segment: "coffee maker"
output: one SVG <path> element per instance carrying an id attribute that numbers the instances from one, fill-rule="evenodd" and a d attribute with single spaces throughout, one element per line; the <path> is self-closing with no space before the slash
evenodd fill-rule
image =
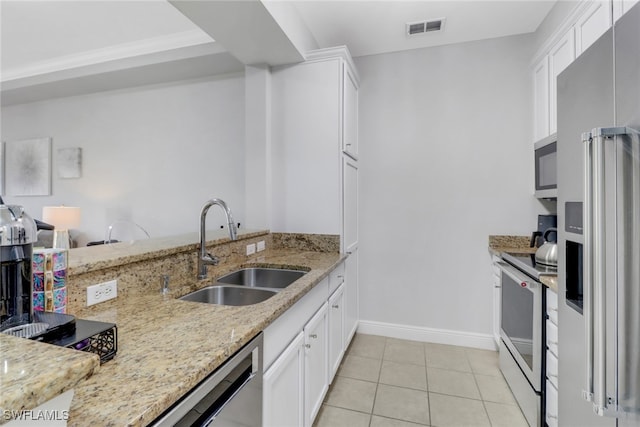
<path id="1" fill-rule="evenodd" d="M 39 222 L 31 218 L 20 205 L 5 205 L 0 197 L 0 333 L 50 342 L 55 339 L 71 335 L 75 330 L 75 317 L 68 314 L 37 311 L 33 310 L 32 298 L 33 294 L 33 282 L 32 267 L 33 245 L 37 239 L 37 230 L 45 227 L 39 227 Z"/>
<path id="2" fill-rule="evenodd" d="M 37 229 L 35 222 L 24 210 L 21 206 L 0 204 L 0 331 L 31 323 L 33 319 L 32 299 L 32 254 L 33 244 L 36 240 Z"/>
<path id="3" fill-rule="evenodd" d="M 535 247 L 537 248 L 541 246 L 545 243 L 544 234 L 549 228 L 557 228 L 557 215 L 553 214 L 548 214 L 546 215 L 538 215 L 537 230 L 533 232 L 531 238 L 530 243 L 530 247 Z M 550 241 L 555 242 L 557 239 L 557 233 L 553 231 L 553 235 L 550 231 L 549 236 Z"/>

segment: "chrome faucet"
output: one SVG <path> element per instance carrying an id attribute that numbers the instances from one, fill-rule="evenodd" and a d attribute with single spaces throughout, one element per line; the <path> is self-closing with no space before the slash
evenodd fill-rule
<path id="1" fill-rule="evenodd" d="M 206 215 L 210 207 L 214 205 L 217 205 L 221 207 L 225 213 L 228 222 L 229 234 L 231 240 L 237 240 L 237 229 L 234 222 L 231 211 L 223 200 L 219 199 L 212 199 L 207 201 L 202 208 L 200 216 L 200 246 L 198 260 L 198 279 L 205 279 L 207 276 L 207 265 L 217 265 L 219 262 L 219 258 L 206 252 L 206 238 L 205 225 Z"/>

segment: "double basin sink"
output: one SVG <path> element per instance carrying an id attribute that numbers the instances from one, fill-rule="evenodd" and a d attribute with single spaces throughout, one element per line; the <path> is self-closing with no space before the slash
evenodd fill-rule
<path id="1" fill-rule="evenodd" d="M 204 288 L 181 297 L 181 300 L 213 304 L 240 306 L 256 304 L 271 297 L 303 276 L 306 272 L 297 270 L 270 268 L 245 268 L 228 274 L 217 279 L 215 285 Z"/>

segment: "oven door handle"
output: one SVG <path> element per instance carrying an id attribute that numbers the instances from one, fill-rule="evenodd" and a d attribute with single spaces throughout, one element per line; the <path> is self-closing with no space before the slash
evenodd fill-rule
<path id="1" fill-rule="evenodd" d="M 540 284 L 536 281 L 532 279 L 528 276 L 522 273 L 517 269 L 509 264 L 503 261 L 497 261 L 496 263 L 501 270 L 509 277 L 517 283 L 523 288 L 527 289 L 532 292 L 535 292 L 539 288 Z"/>

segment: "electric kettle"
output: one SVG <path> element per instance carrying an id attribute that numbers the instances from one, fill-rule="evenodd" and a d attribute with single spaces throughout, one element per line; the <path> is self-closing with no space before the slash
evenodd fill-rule
<path id="1" fill-rule="evenodd" d="M 535 259 L 537 263 L 549 266 L 557 267 L 558 259 L 558 253 L 557 246 L 556 242 L 552 242 L 547 236 L 551 233 L 557 233 L 557 228 L 548 228 L 543 235 L 544 241 L 543 245 L 538 248 L 535 254 Z"/>

